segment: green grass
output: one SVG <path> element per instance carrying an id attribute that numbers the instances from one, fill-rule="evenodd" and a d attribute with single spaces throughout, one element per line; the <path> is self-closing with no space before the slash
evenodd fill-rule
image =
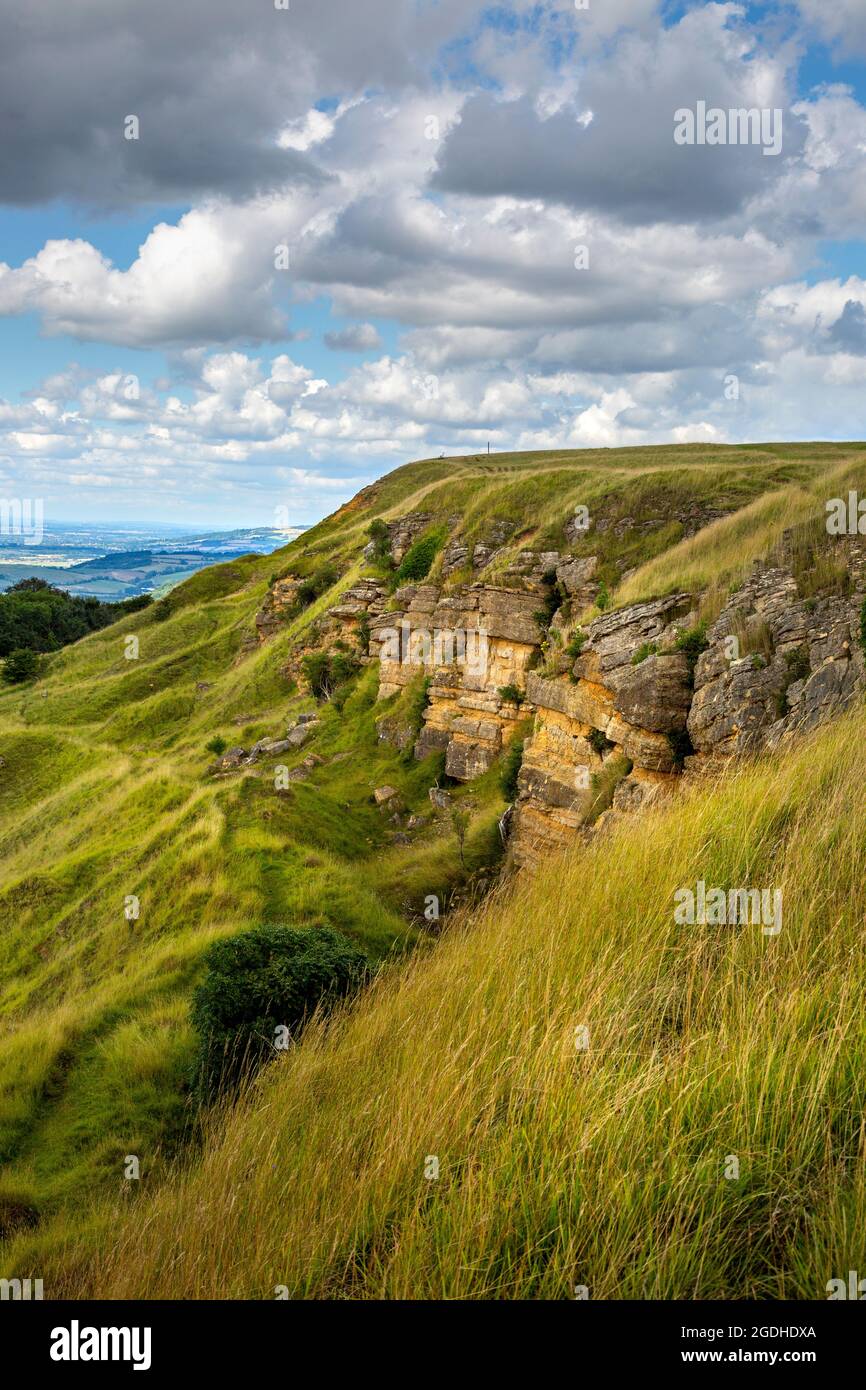
<path id="1" fill-rule="evenodd" d="M 841 940 L 856 949 L 857 846 L 840 814 L 819 812 L 798 752 L 785 793 L 780 766 L 725 800 L 688 803 L 648 860 L 640 837 L 628 849 L 577 853 L 546 907 L 517 893 L 435 946 L 418 929 L 428 894 L 446 901 L 465 883 L 454 829 L 432 809 L 426 791 L 442 770 L 436 756 L 421 764 L 378 741 L 375 719 L 394 708 L 418 725 L 420 688 L 377 706 L 375 669 L 360 674 L 341 712 L 326 704 L 313 741 L 282 761 L 293 767 L 311 750 L 324 761 L 280 796 L 266 762 L 221 779 L 207 776 L 213 737 L 248 746 L 313 706 L 283 671 L 294 646 L 365 568 L 360 555 L 371 519 L 427 510 L 437 527 L 456 515 L 466 538 L 483 538 L 494 520 L 513 521 L 511 550 L 485 577 L 500 582 L 517 548 L 565 547 L 564 523 L 578 504 L 607 519 L 646 518 L 689 498 L 735 510 L 687 542 L 670 527 L 595 540 L 613 605 L 681 588 L 710 589 L 717 606 L 788 525 L 820 518 L 824 500 L 862 482 L 862 446 L 840 444 L 576 451 L 423 461 L 398 469 L 279 553 L 202 570 L 170 593 L 164 621 L 147 609 L 50 657 L 43 679 L 0 698 L 0 1154 L 4 1192 L 24 1193 L 41 1222 L 8 1256 L 55 1261 L 66 1234 L 77 1243 L 62 1268 L 70 1286 L 122 1287 L 108 1235 L 122 1215 L 111 1204 L 136 1200 L 121 1175 L 125 1154 L 140 1157 L 147 1193 L 162 1184 L 154 1233 L 185 1184 L 213 1183 L 213 1211 L 201 1228 L 199 1272 L 177 1265 L 177 1287 L 265 1293 L 285 1250 L 294 1263 L 284 1276 L 300 1292 L 556 1293 L 571 1259 L 607 1290 L 638 1287 L 613 1271 L 636 1263 L 651 1288 L 715 1289 L 734 1272 L 695 1263 L 689 1231 L 671 1227 L 669 1264 L 648 1265 L 649 1234 L 673 1219 L 653 1154 L 650 1122 L 667 1108 L 687 1128 L 686 1115 L 658 1060 L 668 1055 L 638 1005 L 651 980 L 678 1020 L 686 1008 L 695 1090 L 699 1169 L 715 1102 L 758 1155 L 753 1217 L 760 1228 L 762 1183 L 783 1173 L 735 1086 L 757 1104 L 761 1022 L 770 1027 L 772 998 L 791 1042 L 794 1023 L 815 1026 L 822 980 L 845 1006 L 860 978 L 845 976 Z M 210 941 L 260 922 L 311 922 L 327 915 L 385 970 L 365 1008 L 332 1039 L 313 1037 L 287 1068 L 273 1130 L 256 1129 L 258 1109 L 228 1117 L 198 1170 L 190 1146 L 188 1001 Z M 759 804 L 766 795 L 797 826 L 801 799 L 833 842 L 840 886 L 822 880 L 814 908 L 803 907 L 796 957 L 776 979 L 743 947 L 705 979 L 702 953 L 679 952 L 663 919 L 628 901 L 629 890 L 684 868 L 694 814 L 713 853 L 737 855 L 755 873 L 765 849 Z M 557 1090 L 542 1116 L 536 1090 L 556 1058 L 537 1049 L 566 1009 L 604 998 L 608 1030 L 635 1028 L 662 1051 L 634 1072 L 601 1069 L 584 1091 Z M 260 646 L 253 621 L 275 572 L 314 574 L 330 563 L 340 578 Z M 280 1194 L 260 1174 L 233 1216 L 220 1208 L 235 1155 L 265 1152 L 276 1133 L 299 1163 L 283 1181 L 296 1214 L 268 1210 Z M 454 794 L 472 817 L 465 850 L 470 875 L 498 858 L 501 768 Z M 793 1086 L 795 1064 L 811 1070 L 847 1123 L 852 1084 L 825 1063 L 785 1059 L 766 1040 L 775 1085 Z M 625 1116 L 625 1137 L 648 1166 L 652 1198 L 612 1166 L 614 1141 L 604 1116 Z M 370 793 L 387 781 L 422 823 L 403 844 Z M 846 1187 L 822 1209 L 821 1240 L 838 1256 L 840 1222 L 862 1212 Z M 809 964 L 825 906 L 843 921 L 827 970 L 797 977 Z M 707 1071 L 723 1039 L 756 1046 L 714 1090 Z M 441 1147 L 448 1163 L 436 1200 L 416 1182 L 418 1156 Z M 747 1258 L 737 1289 L 778 1289 L 781 1263 Z M 561 1168 L 578 1135 L 599 1135 L 591 1171 Z M 809 1254 L 802 1235 L 785 1249 L 790 1289 L 803 1288 Z M 854 773 L 834 774 L 822 751 L 828 806 L 846 806 Z M 234 1224 L 243 1209 L 265 1252 L 257 1273 Z M 725 1212 L 714 1204 L 693 1209 L 694 1229 L 725 1235 Z M 236 1274 L 218 1273 L 221 1219 L 240 1252 Z M 822 742 L 849 767 L 859 725 Z M 672 1151 L 670 1183 L 684 1182 L 689 1148 L 684 1138 Z M 806 1142 L 802 1116 L 789 1153 L 796 1185 Z M 804 584 L 831 586 L 835 580 L 805 557 Z M 732 989 L 754 988 L 756 1014 L 748 1020 Z M 597 1233 L 572 1218 L 588 1200 Z M 127 636 L 139 638 L 139 660 L 125 659 Z M 124 906 L 134 894 L 142 910 L 130 923 Z M 845 1167 L 825 1126 L 825 1151 Z M 594 554 L 592 530 L 573 550 Z M 773 1126 L 785 1118 L 767 1099 Z M 465 1241 L 465 1265 L 450 1256 Z"/>
<path id="2" fill-rule="evenodd" d="M 678 801 L 552 862 L 540 878 L 505 894 L 452 929 L 434 951 L 391 969 L 333 1028 L 314 1027 L 296 1052 L 271 1066 L 245 1102 L 219 1115 L 200 1155 L 132 1197 L 106 1198 L 49 1230 L 25 1233 L 9 1248 L 7 1261 L 21 1276 L 40 1271 L 54 1294 L 109 1297 L 270 1298 L 280 1283 L 296 1298 L 570 1298 L 579 1282 L 597 1298 L 824 1298 L 826 1280 L 863 1265 L 866 1248 L 866 1184 L 863 1179 L 866 1030 L 861 1003 L 866 982 L 866 808 L 861 794 L 866 715 L 861 710 L 776 760 L 746 765 L 721 784 L 692 788 Z M 767 886 L 783 890 L 783 931 L 772 939 L 755 927 L 681 927 L 673 921 L 674 892 L 701 879 L 710 884 Z M 439 1182 L 424 1180 L 425 1158 L 440 1158 Z M 739 1179 L 725 1178 L 732 1154 L 739 1162 Z M 582 1027 L 589 1029 L 589 1049 L 575 1047 Z"/>

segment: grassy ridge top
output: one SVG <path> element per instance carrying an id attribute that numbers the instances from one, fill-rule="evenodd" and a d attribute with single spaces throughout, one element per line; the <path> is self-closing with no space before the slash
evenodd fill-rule
<path id="1" fill-rule="evenodd" d="M 192 1047 L 187 1008 L 204 949 L 214 938 L 263 921 L 313 922 L 327 916 L 380 961 L 414 943 L 404 904 L 459 881 L 460 868 L 455 843 L 434 830 L 408 847 L 392 844 L 370 799 L 372 787 L 386 781 L 398 787 L 410 809 L 424 810 L 433 772 L 379 743 L 375 727 L 376 671 L 364 672 L 341 713 L 325 707 L 314 747 L 324 761 L 309 783 L 277 798 L 266 767 L 226 780 L 208 778 L 206 744 L 215 734 L 242 745 L 281 734 L 288 719 L 313 706 L 287 683 L 282 669 L 303 630 L 363 568 L 360 554 L 370 521 L 422 510 L 442 520 L 457 516 L 467 538 L 482 537 L 492 520 L 513 520 L 516 546 L 564 546 L 563 524 L 576 505 L 636 519 L 682 500 L 736 509 L 688 542 L 672 526 L 645 538 L 626 557 L 634 571 L 613 595 L 614 604 L 685 584 L 735 583 L 791 519 L 822 512 L 823 500 L 863 481 L 864 445 L 835 444 L 578 451 L 421 461 L 396 470 L 274 556 L 244 558 L 200 572 L 172 593 L 165 622 L 149 609 L 56 654 L 38 684 L 0 695 L 0 859 L 3 869 L 0 903 L 0 1209 L 6 1194 L 41 1213 L 47 1244 L 54 1215 L 64 1231 L 63 1204 L 116 1191 L 124 1154 L 137 1153 L 151 1187 L 179 1151 L 186 1124 L 185 1078 Z M 341 577 L 311 608 L 258 647 L 253 623 L 274 571 L 308 572 L 327 559 Z M 493 775 L 471 789 L 478 811 L 469 843 L 470 865 L 485 861 L 502 801 Z M 449 968 L 439 950 L 424 954 L 412 971 Z M 132 926 L 123 913 L 128 895 L 139 897 L 142 915 Z M 129 634 L 140 640 L 137 660 L 124 655 Z"/>

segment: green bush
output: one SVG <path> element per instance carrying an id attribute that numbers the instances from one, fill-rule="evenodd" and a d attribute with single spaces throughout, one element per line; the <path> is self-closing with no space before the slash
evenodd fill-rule
<path id="1" fill-rule="evenodd" d="M 208 742 L 205 746 L 207 751 L 219 757 L 223 754 L 228 746 L 226 740 L 219 735 L 217 735 Z"/>
<path id="2" fill-rule="evenodd" d="M 93 631 L 103 628 L 127 614 L 133 613 L 149 605 L 151 601 L 150 595 L 143 595 L 117 603 L 106 603 L 94 597 L 72 596 L 38 578 L 25 578 L 0 595 L 0 658 L 6 657 L 16 650 L 27 648 L 43 654 L 56 651 Z"/>
<path id="3" fill-rule="evenodd" d="M 429 532 L 415 541 L 406 552 L 394 578 L 395 587 L 405 583 L 419 581 L 426 578 L 444 540 L 444 532 L 440 529 Z"/>
<path id="4" fill-rule="evenodd" d="M 329 566 L 324 566 L 322 569 L 304 579 L 298 586 L 295 595 L 293 607 L 298 610 L 308 607 L 323 593 L 337 582 L 338 576 L 336 570 Z"/>
<path id="5" fill-rule="evenodd" d="M 376 517 L 370 524 L 367 531 L 368 536 L 373 545 L 373 551 L 372 562 L 382 567 L 391 567 L 393 563 L 390 552 L 391 541 L 389 529 L 385 522 Z"/>
<path id="6" fill-rule="evenodd" d="M 503 757 L 500 779 L 500 786 L 502 794 L 506 801 L 510 803 L 514 801 L 517 795 L 518 777 L 522 764 L 524 749 L 524 741 L 515 741 L 509 745 Z"/>
<path id="7" fill-rule="evenodd" d="M 413 741 L 421 731 L 424 723 L 424 716 L 429 700 L 429 690 L 432 683 L 432 677 L 422 675 L 415 685 L 408 691 L 406 716 L 407 722 L 412 731 Z M 406 751 L 413 756 L 411 745 Z"/>
<path id="8" fill-rule="evenodd" d="M 330 699 L 357 674 L 360 664 L 355 656 L 350 653 L 341 651 L 317 651 L 308 654 L 302 659 L 301 666 L 313 696 L 318 700 Z"/>
<path id="9" fill-rule="evenodd" d="M 593 728 L 589 734 L 587 740 L 595 753 L 601 757 L 606 752 L 611 749 L 614 745 L 601 730 Z"/>
<path id="10" fill-rule="evenodd" d="M 34 679 L 38 675 L 40 663 L 38 654 L 30 648 L 19 648 L 10 652 L 3 663 L 2 678 L 7 684 L 18 684 Z"/>
<path id="11" fill-rule="evenodd" d="M 791 685 L 798 681 L 807 679 L 811 670 L 808 647 L 804 644 L 785 655 L 786 671 L 781 689 L 777 692 L 776 701 L 776 718 L 783 718 L 789 711 L 788 697 L 788 691 Z"/>
<path id="12" fill-rule="evenodd" d="M 693 628 L 687 630 L 678 637 L 674 645 L 675 650 L 683 652 L 687 657 L 690 679 L 694 678 L 695 666 L 700 655 L 709 645 L 706 635 L 707 623 L 702 620 Z"/>
<path id="13" fill-rule="evenodd" d="M 541 629 L 545 630 L 549 629 L 553 617 L 566 597 L 563 588 L 557 581 L 555 570 L 550 570 L 542 578 L 542 582 L 545 586 L 544 601 L 544 607 L 534 612 L 532 616 Z"/>
<path id="14" fill-rule="evenodd" d="M 620 754 L 607 760 L 601 771 L 593 774 L 591 780 L 591 789 L 584 814 L 587 824 L 594 824 L 604 812 L 612 806 L 615 792 L 620 782 L 631 773 L 633 766 L 632 760 Z"/>
<path id="15" fill-rule="evenodd" d="M 525 692 L 521 690 L 513 684 L 509 684 L 498 689 L 498 694 L 503 701 L 517 705 L 521 704 L 526 700 Z"/>
<path id="16" fill-rule="evenodd" d="M 572 634 L 570 640 L 565 649 L 566 654 L 571 657 L 575 658 L 579 657 L 587 640 L 587 636 L 581 628 L 577 628 Z"/>
<path id="17" fill-rule="evenodd" d="M 198 1038 L 195 1083 L 196 1094 L 202 1103 L 212 1103 L 221 1093 L 229 1091 L 267 1059 L 278 1055 L 278 1044 L 285 1039 L 277 1030 L 286 1027 L 289 1039 L 295 1040 L 316 1008 L 326 1009 L 358 987 L 365 977 L 366 956 L 340 933 L 326 926 L 301 929 L 268 924 L 214 943 L 205 955 L 206 974 L 193 996 L 191 1019 Z"/>
<path id="18" fill-rule="evenodd" d="M 640 664 L 650 656 L 657 653 L 658 648 L 656 643 L 644 642 L 634 653 L 631 660 L 631 664 L 636 665 Z"/>

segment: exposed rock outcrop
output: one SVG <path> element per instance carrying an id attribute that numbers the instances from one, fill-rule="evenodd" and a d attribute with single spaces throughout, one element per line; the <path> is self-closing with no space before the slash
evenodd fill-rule
<path id="1" fill-rule="evenodd" d="M 262 607 L 255 616 L 255 623 L 259 642 L 265 641 L 277 631 L 285 619 L 286 613 L 295 603 L 296 593 L 300 580 L 293 575 L 273 581 L 269 589 Z"/>
<path id="2" fill-rule="evenodd" d="M 510 853 L 517 864 L 529 864 L 593 826 L 608 826 L 670 794 L 683 774 L 693 776 L 729 757 L 780 743 L 842 711 L 866 685 L 859 619 L 866 589 L 866 547 L 860 537 L 787 536 L 776 554 L 757 566 L 708 626 L 698 620 L 708 596 L 678 592 L 599 614 L 572 642 L 574 621 L 599 597 L 599 556 L 513 548 L 514 522 L 496 522 L 482 541 L 471 542 L 454 533 L 442 552 L 441 580 L 406 585 L 394 594 L 377 578 L 353 582 L 317 623 L 315 643 L 350 642 L 362 659 L 379 663 L 379 700 L 391 699 L 417 681 L 424 712 L 412 697 L 382 712 L 376 723 L 379 738 L 420 757 L 442 751 L 446 775 L 463 782 L 482 776 L 502 756 L 524 719 L 533 716 L 532 733 L 525 735 L 515 803 L 507 822 Z M 697 505 L 644 521 L 599 519 L 596 529 L 648 529 L 677 519 L 687 535 L 727 513 Z M 391 556 L 396 564 L 435 518 L 421 510 L 387 525 Z M 260 635 L 267 635 L 293 597 L 296 580 L 279 580 L 257 621 Z M 494 583 L 476 581 L 450 590 L 444 580 L 458 571 L 483 568 L 501 554 Z M 244 762 L 244 750 L 230 750 L 226 766 Z M 286 736 L 295 747 L 306 736 L 300 728 Z M 587 527 L 575 525 L 572 544 L 585 537 Z"/>
<path id="3" fill-rule="evenodd" d="M 634 812 L 672 790 L 682 769 L 692 776 L 732 755 L 773 747 L 841 712 L 866 685 L 866 668 L 859 636 L 861 610 L 866 592 L 866 548 L 860 538 L 840 538 L 832 552 L 833 581 L 842 592 L 800 597 L 793 540 L 790 535 L 772 561 L 757 564 L 748 581 L 731 597 L 703 638 L 692 597 L 682 593 L 604 614 L 589 625 L 571 677 L 530 674 L 526 691 L 535 711 L 535 731 L 525 748 L 511 841 L 515 860 L 526 865 L 581 831 L 594 782 L 612 757 L 623 754 L 632 764 L 632 771 L 615 785 L 612 812 Z M 688 631 L 691 639 L 683 651 L 676 643 Z"/>
<path id="4" fill-rule="evenodd" d="M 774 565 L 758 566 L 742 588 L 732 596 L 709 631 L 707 650 L 700 655 L 695 672 L 695 691 L 688 718 L 688 731 L 696 756 L 686 762 L 690 771 L 699 770 L 702 758 L 730 756 L 777 744 L 841 712 L 866 683 L 863 652 L 859 639 L 860 613 L 866 588 L 866 550 L 860 538 L 839 538 L 833 547 L 846 592 L 800 598 L 790 554 Z"/>
<path id="5" fill-rule="evenodd" d="M 530 661 L 536 657 L 543 637 L 536 614 L 539 600 L 533 594 L 479 583 L 445 596 L 438 585 L 424 584 L 404 587 L 395 594 L 395 608 L 372 619 L 370 649 L 380 660 L 379 699 L 394 695 L 423 673 L 430 681 L 423 725 L 414 749 L 418 758 L 436 750 L 445 750 L 448 775 L 467 781 L 486 771 L 512 737 L 518 722 L 528 710 L 500 693 L 510 687 L 522 693 Z M 379 722 L 380 737 L 389 733 L 385 720 Z"/>

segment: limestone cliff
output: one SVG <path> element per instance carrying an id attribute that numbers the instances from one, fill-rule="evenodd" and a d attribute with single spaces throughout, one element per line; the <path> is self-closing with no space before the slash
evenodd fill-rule
<path id="1" fill-rule="evenodd" d="M 489 771 L 520 729 L 525 740 L 509 834 L 509 853 L 517 865 L 531 865 L 550 850 L 672 792 L 683 775 L 692 777 L 734 755 L 777 744 L 843 710 L 866 684 L 859 620 L 866 592 L 866 549 L 861 539 L 793 534 L 732 593 L 716 600 L 712 594 L 680 592 L 600 612 L 599 557 L 593 553 L 515 547 L 513 522 L 491 525 L 487 541 L 469 545 L 458 532 L 445 542 L 436 577 L 395 589 L 379 577 L 362 577 L 346 587 L 315 625 L 314 640 L 323 646 L 350 641 L 362 661 L 379 663 L 379 701 L 387 701 L 417 682 L 423 707 L 420 730 L 386 707 L 378 721 L 380 738 L 413 749 L 417 759 L 440 751 L 446 776 L 465 783 Z M 388 524 L 382 534 L 395 567 L 431 523 L 431 513 L 415 512 Z M 279 580 L 256 623 L 264 640 L 295 595 L 295 580 Z M 696 529 L 714 517 L 695 513 L 683 519 Z M 456 581 L 490 568 L 490 580 Z M 583 536 L 565 524 L 564 535 L 575 545 Z"/>

